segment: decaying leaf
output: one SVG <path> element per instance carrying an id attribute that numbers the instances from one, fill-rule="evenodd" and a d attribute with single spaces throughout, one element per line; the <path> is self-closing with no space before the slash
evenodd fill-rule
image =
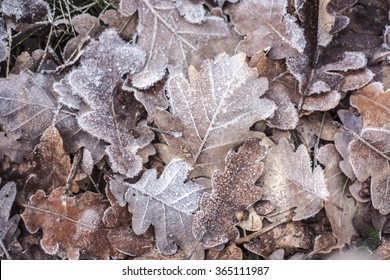
<path id="1" fill-rule="evenodd" d="M 197 248 L 197 241 L 193 235 L 191 230 L 191 226 L 193 215 L 198 207 L 198 203 L 202 191 L 202 187 L 190 181 L 184 184 L 188 172 L 190 167 L 184 160 L 175 160 L 166 166 L 161 176 L 157 179 L 156 177 L 157 171 L 153 169 L 146 170 L 139 181 L 134 184 L 127 183 L 120 177 L 110 181 L 110 187 L 112 192 L 117 199 L 120 205 L 124 205 L 127 201 L 129 212 L 133 213 L 132 226 L 135 234 L 142 234 L 148 229 L 150 225 L 154 226 L 156 237 L 156 246 L 163 254 L 170 255 L 174 254 L 177 249 L 177 244 L 189 257 Z"/>
<path id="2" fill-rule="evenodd" d="M 268 88 L 267 80 L 263 78 L 257 78 L 256 70 L 249 68 L 245 62 L 245 54 L 241 53 L 230 57 L 222 53 L 214 61 L 207 60 L 199 72 L 190 66 L 189 72 L 190 82 L 181 75 L 176 75 L 168 80 L 167 88 L 170 105 L 174 116 L 170 116 L 165 112 L 161 111 L 156 115 L 155 122 L 161 130 L 182 133 L 178 135 L 163 134 L 164 140 L 169 146 L 173 153 L 179 155 L 185 153 L 194 168 L 191 174 L 192 177 L 203 176 L 211 177 L 215 169 L 223 169 L 223 155 L 236 144 L 240 143 L 247 137 L 262 135 L 248 130 L 255 122 L 272 116 L 275 109 L 275 104 L 267 98 L 260 98 Z"/>
<path id="3" fill-rule="evenodd" d="M 270 231 L 262 235 L 258 238 L 254 240 L 250 243 L 245 244 L 244 247 L 250 251 L 268 260 L 269 255 L 277 249 L 282 248 L 286 250 L 290 250 L 295 248 L 306 249 L 310 249 L 313 244 L 313 240 L 308 226 L 300 222 L 294 222 L 290 223 L 281 225 Z"/>
<path id="4" fill-rule="evenodd" d="M 353 181 L 355 181 L 356 177 L 353 171 L 350 163 L 350 159 L 349 144 L 354 140 L 354 136 L 350 133 L 344 129 L 341 129 L 341 131 L 337 132 L 334 136 L 335 147 L 343 158 L 343 160 L 339 162 L 339 166 L 345 175 Z M 363 122 L 362 117 L 356 116 L 351 112 L 346 110 L 339 110 L 338 115 L 345 128 L 355 133 L 360 134 L 361 128 L 362 130 Z"/>
<path id="5" fill-rule="evenodd" d="M 267 156 L 264 162 L 265 165 L 264 172 L 260 179 L 261 185 L 264 192 L 263 199 L 271 201 L 276 207 L 275 212 L 280 213 L 296 207 L 295 212 L 294 221 L 298 221 L 312 216 L 322 209 L 324 200 L 327 200 L 329 196 L 323 171 L 320 166 L 315 167 L 314 171 L 311 166 L 311 160 L 307 149 L 304 145 L 300 145 L 294 153 L 287 139 L 283 138 L 280 140 L 278 145 L 273 144 L 269 139 L 265 138 L 261 143 L 268 147 Z"/>
<path id="6" fill-rule="evenodd" d="M 17 139 L 22 138 L 30 141 L 40 136 L 43 132 L 53 121 L 54 117 L 57 112 L 57 102 L 55 94 L 50 88 L 54 80 L 53 76 L 40 74 L 33 75 L 23 72 L 18 75 L 10 74 L 7 79 L 3 78 L 0 79 L 0 122 L 3 126 L 6 132 Z"/>
<path id="7" fill-rule="evenodd" d="M 10 17 L 14 16 L 16 20 L 23 22 L 30 22 L 34 23 L 38 21 L 42 21 L 45 18 L 49 8 L 47 3 L 43 0 L 3 0 L 1 4 L 2 12 L 5 15 Z"/>
<path id="8" fill-rule="evenodd" d="M 363 126 L 380 127 L 390 124 L 390 90 L 384 90 L 383 86 L 380 82 L 375 82 L 355 92 L 351 95 L 350 102 L 352 106 L 356 107 L 359 111 L 363 118 Z"/>
<path id="9" fill-rule="evenodd" d="M 144 233 L 140 235 L 135 234 L 131 228 L 127 227 L 116 227 L 118 228 L 111 229 L 108 233 L 107 237 L 109 241 L 113 248 L 114 248 L 120 252 L 130 256 L 141 256 L 150 252 L 154 248 L 155 244 L 155 240 L 153 231 L 151 228 Z"/>
<path id="10" fill-rule="evenodd" d="M 7 242 L 4 242 L 5 238 L 8 233 L 14 226 L 18 224 L 20 219 L 19 215 L 15 215 L 11 218 L 9 218 L 11 209 L 15 199 L 17 190 L 16 191 L 16 186 L 14 182 L 9 182 L 2 187 L 0 191 L 0 240 L 1 244 L 0 249 L 0 257 L 7 253 L 7 257 L 9 257 L 7 250 Z"/>
<path id="11" fill-rule="evenodd" d="M 384 239 L 382 242 L 382 243 L 373 253 L 373 255 L 375 259 L 386 260 L 390 260 L 390 242 L 388 239 Z"/>
<path id="12" fill-rule="evenodd" d="M 70 157 L 65 151 L 63 147 L 63 142 L 58 129 L 53 126 L 49 126 L 43 133 L 39 143 L 35 148 L 31 155 L 31 159 L 34 167 L 27 179 L 24 190 L 29 193 L 34 193 L 39 190 L 43 190 L 46 194 L 50 194 L 55 189 L 59 187 L 65 187 L 67 182 L 71 167 Z M 73 192 L 78 192 L 78 186 L 73 180 L 69 186 L 70 190 Z"/>
<path id="13" fill-rule="evenodd" d="M 288 0 L 279 0 L 270 2 L 268 1 L 244 0 L 230 7 L 227 11 L 231 15 L 237 31 L 240 35 L 247 35 L 245 39 L 238 45 L 238 50 L 247 53 L 248 56 L 253 56 L 259 51 L 269 49 L 269 57 L 273 59 L 279 59 L 298 54 L 303 52 L 306 44 L 302 28 L 297 24 L 297 18 L 287 13 Z"/>
<path id="14" fill-rule="evenodd" d="M 7 155 L 14 162 L 21 163 L 23 162 L 23 158 L 25 157 L 31 152 L 32 148 L 27 144 L 23 144 L 16 140 L 11 137 L 6 136 L 4 132 L 0 132 L 0 158 L 2 157 L 1 155 Z"/>
<path id="15" fill-rule="evenodd" d="M 207 251 L 205 259 L 208 260 L 242 260 L 243 258 L 243 253 L 241 249 L 234 244 L 232 244 L 220 251 L 209 250 Z"/>
<path id="16" fill-rule="evenodd" d="M 138 38 L 137 44 L 147 52 L 146 64 L 143 70 L 132 77 L 132 82 L 134 86 L 140 89 L 146 89 L 163 78 L 168 67 L 170 73 L 176 73 L 185 72 L 189 65 L 187 63 L 187 55 L 198 50 L 212 38 L 221 38 L 230 36 L 229 28 L 223 18 L 212 16 L 205 17 L 202 23 L 194 25 L 185 21 L 180 15 L 173 2 L 169 1 L 153 0 L 121 0 L 120 5 L 121 11 L 127 15 L 131 15 L 138 11 L 140 23 L 137 28 Z M 184 3 L 187 4 L 183 7 L 188 7 L 190 1 L 182 0 L 176 4 L 182 8 Z"/>
<path id="17" fill-rule="evenodd" d="M 224 172 L 218 170 L 213 174 L 212 181 L 212 192 L 203 194 L 200 203 L 200 209 L 195 215 L 192 228 L 195 237 L 208 247 L 213 247 L 236 239 L 238 235 L 238 230 L 234 227 L 237 222 L 236 213 L 243 210 L 261 198 L 262 193 L 261 189 L 254 185 L 254 184 L 263 171 L 263 165 L 262 161 L 266 154 L 265 148 L 261 146 L 258 139 L 247 139 L 237 152 L 230 150 L 225 158 L 226 166 Z"/>
<path id="18" fill-rule="evenodd" d="M 355 175 L 360 182 L 364 182 L 371 177 L 371 199 L 374 207 L 379 210 L 381 214 L 386 215 L 390 212 L 390 184 L 389 180 L 390 174 L 390 163 L 388 159 L 390 148 L 390 130 L 385 128 L 372 128 L 368 127 L 362 129 L 360 136 L 365 140 L 365 143 L 357 139 L 352 141 L 349 146 L 350 154 L 350 162 Z"/>
<path id="19" fill-rule="evenodd" d="M 104 201 L 97 193 L 88 192 L 72 197 L 68 197 L 65 201 L 63 195 L 66 191 L 65 188 L 57 188 L 51 192 L 50 196 L 46 196 L 42 190 L 38 190 L 31 198 L 25 210 L 21 216 L 27 228 L 30 233 L 35 233 L 41 228 L 43 231 L 43 238 L 41 241 L 41 245 L 45 252 L 52 255 L 56 254 L 65 256 L 70 259 L 78 259 L 81 253 L 89 254 L 90 256 L 101 259 L 107 259 L 115 254 L 107 238 L 108 229 L 105 229 L 101 221 L 104 211 L 108 206 L 108 202 Z"/>
<path id="20" fill-rule="evenodd" d="M 357 234 L 353 224 L 353 219 L 356 213 L 356 207 L 354 199 L 346 196 L 347 179 L 342 173 L 338 165 L 342 157 L 338 154 L 334 145 L 329 144 L 322 147 L 319 151 L 318 158 L 319 162 L 325 166 L 325 175 L 328 191 L 329 189 L 329 197 L 328 201 L 325 201 L 325 210 L 332 227 L 332 231 L 337 240 L 337 244 L 342 247 L 346 244 L 350 245 L 352 236 Z"/>
<path id="21" fill-rule="evenodd" d="M 131 96 L 126 96 L 121 92 L 122 80 L 122 75 L 130 71 L 135 72 L 143 66 L 144 60 L 144 54 L 141 50 L 126 43 L 120 38 L 114 29 L 108 29 L 99 36 L 99 41 L 93 40 L 85 50 L 79 67 L 71 71 L 62 82 L 62 86 L 55 89 L 62 95 L 62 102 L 72 106 L 78 101 L 70 103 L 65 102 L 70 93 L 83 99 L 90 107 L 90 111 L 82 112 L 78 119 L 80 127 L 94 136 L 111 144 L 105 151 L 109 157 L 112 169 L 116 172 L 132 177 L 139 173 L 142 167 L 142 159 L 135 154 L 140 148 L 144 147 L 154 138 L 154 134 L 146 127 L 136 127 L 139 115 L 136 102 L 131 100 Z M 100 69 L 101 65 L 108 69 Z M 136 110 L 130 110 L 129 105 Z"/>

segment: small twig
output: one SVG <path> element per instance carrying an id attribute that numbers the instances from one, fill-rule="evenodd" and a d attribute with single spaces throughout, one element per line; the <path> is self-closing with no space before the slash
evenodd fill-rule
<path id="1" fill-rule="evenodd" d="M 292 220 L 292 213 L 290 210 L 290 214 L 286 217 L 285 217 L 278 221 L 274 222 L 270 224 L 258 231 L 246 236 L 239 238 L 236 241 L 235 239 L 235 244 L 239 245 L 245 243 L 247 243 L 254 239 L 275 228 L 282 224 L 289 222 Z"/>
<path id="2" fill-rule="evenodd" d="M 359 140 L 360 141 L 374 151 L 379 155 L 388 161 L 390 161 L 390 157 L 389 157 L 375 147 L 369 142 L 365 139 L 352 130 L 344 126 L 338 122 L 337 121 L 333 121 L 333 124 L 341 128 L 348 133 Z"/>

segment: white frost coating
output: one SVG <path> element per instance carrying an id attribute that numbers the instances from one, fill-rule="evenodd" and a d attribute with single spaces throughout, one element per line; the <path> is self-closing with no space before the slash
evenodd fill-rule
<path id="1" fill-rule="evenodd" d="M 330 89 L 329 85 L 322 81 L 315 81 L 310 87 L 308 91 L 308 95 L 314 94 L 318 94 L 327 92 L 331 90 L 331 87 Z"/>
<path id="2" fill-rule="evenodd" d="M 350 70 L 355 70 L 360 69 L 366 66 L 367 62 L 367 59 L 364 53 L 360 52 L 345 52 L 342 60 L 322 66 L 319 70 L 320 72 L 333 71 L 341 71 L 346 72 Z"/>
<path id="3" fill-rule="evenodd" d="M 101 222 L 101 218 L 99 214 L 99 213 L 92 209 L 88 209 L 82 214 L 81 218 L 77 221 L 76 230 L 75 236 L 76 238 L 86 232 L 93 232 L 97 230 Z"/>
<path id="4" fill-rule="evenodd" d="M 194 2 L 190 0 L 176 0 L 176 6 L 179 11 L 180 15 L 184 16 L 185 20 L 189 22 L 189 23 L 198 24 L 202 22 L 205 18 L 205 10 L 204 10 L 202 1 Z"/>
<path id="5" fill-rule="evenodd" d="M 111 180 L 110 185 L 113 194 L 120 199 L 124 191 L 129 210 L 133 214 L 132 225 L 133 229 L 136 234 L 143 234 L 152 224 L 155 228 L 156 244 L 159 250 L 164 254 L 170 255 L 175 253 L 178 245 L 187 253 L 191 253 L 194 249 L 197 242 L 192 234 L 191 227 L 193 213 L 197 210 L 199 200 L 202 192 L 202 187 L 192 182 L 182 183 L 186 180 L 188 171 L 190 167 L 184 160 L 174 160 L 166 166 L 161 176 L 157 179 L 157 173 L 155 169 L 146 170 L 139 181 L 133 184 Z"/>
<path id="6" fill-rule="evenodd" d="M 289 41 L 285 42 L 291 44 L 294 48 L 298 50 L 298 52 L 302 54 L 306 46 L 306 40 L 304 36 L 304 30 L 300 27 L 299 26 L 296 21 L 296 18 L 288 14 L 284 16 L 284 21 L 286 25 L 287 34 L 289 35 Z"/>

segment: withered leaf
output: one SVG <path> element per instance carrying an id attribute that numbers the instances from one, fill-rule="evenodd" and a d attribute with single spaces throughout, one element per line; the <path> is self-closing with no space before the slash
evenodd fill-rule
<path id="1" fill-rule="evenodd" d="M 56 97 L 51 88 L 54 78 L 49 75 L 38 74 L 34 75 L 23 72 L 18 75 L 11 74 L 6 78 L 0 78 L 0 122 L 3 126 L 7 134 L 11 135 L 17 139 L 22 138 L 22 139 L 33 140 L 40 136 L 43 132 L 52 122 L 56 113 L 58 104 Z"/>
<path id="2" fill-rule="evenodd" d="M 390 163 L 388 159 L 390 148 L 390 130 L 385 128 L 372 128 L 368 127 L 362 129 L 360 136 L 372 146 L 371 147 L 357 139 L 352 141 L 349 146 L 350 154 L 350 162 L 357 178 L 361 183 L 371 177 L 371 198 L 374 208 L 378 209 L 381 214 L 386 215 L 390 212 Z"/>
<path id="3" fill-rule="evenodd" d="M 308 226 L 300 222 L 294 222 L 290 223 L 281 225 L 270 231 L 262 235 L 258 238 L 254 240 L 250 243 L 245 244 L 244 247 L 250 251 L 264 258 L 268 259 L 269 255 L 277 249 L 282 248 L 286 250 L 298 248 L 303 249 L 310 249 L 313 244 L 313 240 Z"/>
<path id="4" fill-rule="evenodd" d="M 148 253 L 154 248 L 155 244 L 155 240 L 153 230 L 150 228 L 144 233 L 140 235 L 135 234 L 131 228 L 127 227 L 116 227 L 118 228 L 111 229 L 108 233 L 107 237 L 110 243 L 114 248 L 120 252 L 130 256 L 140 256 L 144 254 Z"/>
<path id="5" fill-rule="evenodd" d="M 23 144 L 15 139 L 11 137 L 6 136 L 4 132 L 0 132 L 0 157 L 1 159 L 2 155 L 7 155 L 14 162 L 18 163 L 22 163 L 24 158 L 25 157 L 31 152 L 32 148 L 27 144 Z"/>
<path id="6" fill-rule="evenodd" d="M 347 179 L 342 173 L 338 165 L 342 157 L 338 153 L 334 145 L 329 144 L 322 147 L 319 151 L 318 158 L 319 162 L 325 166 L 325 176 L 327 185 L 329 192 L 329 200 L 324 203 L 325 210 L 332 227 L 332 231 L 337 240 L 337 244 L 342 247 L 346 244 L 350 245 L 352 236 L 357 234 L 353 224 L 353 219 L 356 213 L 356 208 L 354 198 L 349 198 L 345 195 Z"/>
<path id="7" fill-rule="evenodd" d="M 273 144 L 269 139 L 265 138 L 261 143 L 268 147 L 267 156 L 264 162 L 265 166 L 263 174 L 260 179 L 264 195 L 263 199 L 271 201 L 276 207 L 276 213 L 280 213 L 296 207 L 295 212 L 294 221 L 305 219 L 315 214 L 323 208 L 323 201 L 328 199 L 329 195 L 323 171 L 320 166 L 315 167 L 313 171 L 311 164 L 311 160 L 307 149 L 304 145 L 300 145 L 294 153 L 287 139 L 283 138 L 279 141 L 278 145 Z"/>
<path id="8" fill-rule="evenodd" d="M 177 249 L 177 245 L 189 256 L 196 250 L 197 242 L 192 233 L 191 226 L 193 215 L 197 209 L 202 190 L 202 187 L 191 181 L 184 183 L 190 167 L 184 160 L 175 160 L 166 166 L 161 176 L 157 179 L 157 172 L 154 168 L 146 170 L 139 181 L 134 184 L 127 183 L 120 177 L 110 181 L 110 187 L 112 192 L 117 199 L 120 205 L 124 205 L 127 201 L 129 212 L 133 213 L 132 224 L 132 228 L 136 234 L 143 234 L 153 224 L 156 236 L 156 246 L 163 254 L 170 255 L 174 254 Z"/>
<path id="9" fill-rule="evenodd" d="M 29 193 L 34 193 L 39 190 L 43 190 L 46 194 L 50 194 L 55 189 L 59 187 L 65 187 L 71 168 L 70 156 L 65 151 L 63 147 L 63 141 L 57 128 L 53 126 L 49 126 L 43 133 L 39 144 L 34 149 L 31 155 L 31 160 L 34 167 L 27 179 L 24 190 Z M 78 192 L 78 185 L 73 181 L 69 187 L 74 192 Z"/>
<path id="10" fill-rule="evenodd" d="M 15 199 L 17 190 L 14 182 L 9 182 L 3 186 L 0 191 L 0 241 L 5 247 L 8 245 L 3 243 L 4 240 L 9 231 L 16 225 L 19 223 L 19 215 L 14 215 L 10 220 L 10 211 Z M 3 246 L 0 246 L 0 257 L 8 253 L 3 251 Z"/>
<path id="11" fill-rule="evenodd" d="M 375 82 L 353 93 L 350 98 L 350 102 L 352 106 L 356 107 L 359 111 L 363 118 L 363 126 L 379 127 L 383 127 L 390 123 L 390 90 L 384 90 L 382 84 L 378 82 Z"/>
<path id="12" fill-rule="evenodd" d="M 207 247 L 213 247 L 236 239 L 238 235 L 238 231 L 235 227 L 237 220 L 236 213 L 243 210 L 261 198 L 262 193 L 261 189 L 254 185 L 254 184 L 263 171 L 263 165 L 262 161 L 266 154 L 265 147 L 261 146 L 258 139 L 247 139 L 237 152 L 230 150 L 225 158 L 226 166 L 224 172 L 218 170 L 213 174 L 212 181 L 212 192 L 203 194 L 200 203 L 200 209 L 195 215 L 192 227 L 195 237 L 203 243 Z"/>
<path id="13" fill-rule="evenodd" d="M 177 156 L 184 152 L 188 155 L 188 159 L 194 167 L 190 177 L 203 176 L 210 177 L 216 169 L 223 169 L 223 157 L 229 149 L 247 137 L 255 137 L 261 134 L 248 130 L 254 123 L 272 116 L 276 107 L 274 103 L 266 98 L 260 98 L 268 88 L 268 84 L 266 78 L 258 78 L 256 70 L 248 67 L 245 61 L 245 54 L 241 53 L 230 57 L 223 53 L 214 60 L 206 60 L 200 72 L 192 67 L 189 68 L 189 82 L 181 75 L 177 75 L 169 79 L 167 83 L 167 88 L 170 105 L 174 116 L 170 116 L 164 111 L 156 115 L 155 122 L 160 129 L 164 131 L 182 132 L 182 137 L 175 135 L 163 134 L 164 139 Z"/>
<path id="14" fill-rule="evenodd" d="M 354 136 L 350 133 L 344 129 L 341 129 L 341 131 L 336 133 L 334 136 L 335 147 L 343 158 L 339 163 L 340 168 L 347 177 L 354 181 L 357 179 L 353 171 L 350 163 L 350 159 L 349 144 L 354 140 Z M 361 116 L 355 116 L 352 112 L 345 110 L 339 110 L 338 115 L 345 128 L 359 134 L 361 130 L 363 125 L 363 121 Z"/>
<path id="15" fill-rule="evenodd" d="M 207 251 L 205 259 L 208 260 L 242 260 L 243 258 L 243 251 L 238 247 L 234 244 L 232 244 L 220 251 L 209 250 Z"/>
<path id="16" fill-rule="evenodd" d="M 78 68 L 72 70 L 61 83 L 64 86 L 56 88 L 62 96 L 68 96 L 69 91 L 81 98 L 88 104 L 91 110 L 79 113 L 78 120 L 80 127 L 94 136 L 111 144 L 106 149 L 113 171 L 133 177 L 142 169 L 142 159 L 135 153 L 141 148 L 146 146 L 154 138 L 154 134 L 146 127 L 136 127 L 138 120 L 139 108 L 136 101 L 131 99 L 131 95 L 125 94 L 121 91 L 122 81 L 122 75 L 130 71 L 134 72 L 140 69 L 144 62 L 144 53 L 138 48 L 125 43 L 118 35 L 114 29 L 108 29 L 99 36 L 99 41 L 93 40 L 86 48 Z M 129 109 L 130 105 L 134 110 Z"/>
<path id="17" fill-rule="evenodd" d="M 287 0 L 267 1 L 244 0 L 226 10 L 231 15 L 237 31 L 240 35 L 247 35 L 245 39 L 238 45 L 238 50 L 244 52 L 249 56 L 255 55 L 258 51 L 262 51 L 269 48 L 269 57 L 273 59 L 279 59 L 298 54 L 304 51 L 306 43 L 303 32 L 303 29 L 299 26 L 295 17 L 287 13 Z"/>
<path id="18" fill-rule="evenodd" d="M 131 77 L 133 85 L 141 90 L 149 87 L 163 78 L 167 69 L 172 73 L 186 72 L 188 66 L 187 59 L 187 55 L 197 51 L 212 38 L 221 38 L 230 36 L 230 31 L 227 24 L 223 18 L 212 16 L 206 17 L 202 23 L 194 25 L 187 22 L 180 15 L 173 2 L 169 1 L 153 0 L 121 0 L 120 4 L 120 8 L 122 12 L 128 15 L 133 15 L 138 9 L 139 17 L 139 24 L 137 28 L 138 37 L 137 44 L 147 52 L 146 64 L 143 70 L 139 73 Z M 176 4 L 188 2 L 183 0 Z"/>
<path id="19" fill-rule="evenodd" d="M 375 259 L 386 260 L 390 260 L 390 240 L 386 239 L 384 239 L 383 238 L 382 243 L 373 253 L 373 255 Z"/>
<path id="20" fill-rule="evenodd" d="M 107 259 L 114 254 L 114 250 L 111 246 L 107 238 L 108 229 L 105 229 L 102 223 L 103 212 L 109 205 L 99 194 L 88 192 L 73 197 L 69 197 L 64 200 L 65 188 L 57 188 L 51 192 L 50 196 L 46 196 L 42 190 L 38 190 L 31 198 L 25 210 L 21 216 L 27 228 L 30 233 L 35 233 L 41 228 L 43 231 L 43 238 L 41 241 L 41 245 L 45 252 L 52 255 L 65 253 L 67 258 L 72 259 L 79 259 L 81 252 L 94 258 Z"/>
<path id="21" fill-rule="evenodd" d="M 49 9 L 48 4 L 43 0 L 3 0 L 1 4 L 2 4 L 2 13 L 7 16 L 12 17 L 13 15 L 17 21 L 21 22 L 30 22 L 35 23 L 44 20 Z"/>

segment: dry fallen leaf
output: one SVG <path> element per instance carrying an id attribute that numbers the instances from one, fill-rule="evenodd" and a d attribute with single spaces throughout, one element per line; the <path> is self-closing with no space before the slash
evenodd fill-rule
<path id="1" fill-rule="evenodd" d="M 270 200 L 276 207 L 275 212 L 280 213 L 296 207 L 295 212 L 294 221 L 302 220 L 314 215 L 323 208 L 323 201 L 328 199 L 329 195 L 323 171 L 320 166 L 315 167 L 313 171 L 311 164 L 311 160 L 307 149 L 304 145 L 300 145 L 294 153 L 287 139 L 282 138 L 277 146 L 268 139 L 263 139 L 262 144 L 267 146 L 267 156 L 264 162 L 265 166 L 263 174 L 260 178 L 261 185 L 264 192 L 263 197 L 264 200 Z"/>
<path id="2" fill-rule="evenodd" d="M 190 66 L 189 73 L 190 79 L 189 83 L 183 75 L 177 75 L 170 78 L 167 83 L 168 96 L 174 117 L 165 112 L 156 113 L 155 123 L 162 131 L 175 132 L 179 135 L 162 134 L 163 140 L 167 143 L 174 154 L 185 157 L 194 167 L 190 177 L 206 176 L 211 177 L 215 169 L 223 169 L 223 158 L 227 151 L 247 137 L 263 135 L 249 130 L 254 123 L 272 116 L 276 107 L 274 103 L 266 98 L 260 98 L 269 87 L 266 79 L 257 77 L 256 70 L 249 68 L 245 61 L 245 54 L 241 53 L 230 57 L 223 53 L 214 60 L 206 60 L 200 72 Z"/>
<path id="3" fill-rule="evenodd" d="M 116 254 L 111 246 L 107 238 L 108 229 L 103 227 L 102 218 L 104 211 L 109 205 L 101 196 L 95 193 L 88 192 L 72 197 L 68 197 L 64 199 L 65 188 L 57 188 L 51 192 L 50 196 L 46 196 L 42 190 L 38 190 L 31 198 L 25 210 L 21 216 L 29 233 L 35 233 L 41 228 L 43 232 L 43 237 L 41 241 L 41 245 L 45 252 L 52 255 L 56 254 L 71 259 L 78 259 L 83 252 L 95 258 L 106 259 Z"/>
<path id="4" fill-rule="evenodd" d="M 360 136 L 366 141 L 364 143 L 357 139 L 352 141 L 349 146 L 350 154 L 350 162 L 353 170 L 357 178 L 361 183 L 371 177 L 371 199 L 374 207 L 379 210 L 381 214 L 385 215 L 390 213 L 390 184 L 389 180 L 390 174 L 390 164 L 388 159 L 390 148 L 390 130 L 385 128 L 372 128 L 368 127 L 362 129 Z"/>
<path id="5" fill-rule="evenodd" d="M 228 246 L 220 251 L 209 250 L 207 251 L 205 259 L 208 260 L 242 260 L 243 258 L 243 254 L 242 249 L 238 247 L 234 244 Z"/>
<path id="6" fill-rule="evenodd" d="M 142 234 L 152 225 L 154 226 L 156 238 L 156 245 L 159 251 L 167 255 L 171 255 L 175 253 L 177 249 L 177 245 L 184 251 L 187 256 L 191 256 L 194 251 L 199 250 L 198 254 L 202 254 L 202 248 L 197 248 L 198 243 L 194 237 L 191 230 L 191 225 L 194 212 L 197 210 L 200 197 L 202 190 L 201 186 L 190 181 L 184 184 L 190 166 L 182 160 L 175 160 L 166 166 L 161 176 L 157 179 L 157 171 L 153 169 L 146 170 L 139 181 L 134 184 L 125 182 L 123 177 L 118 177 L 110 181 L 110 188 L 112 192 L 117 199 L 119 204 L 124 206 L 127 201 L 129 212 L 133 214 L 132 223 L 132 228 L 136 234 Z"/>
<path id="7" fill-rule="evenodd" d="M 250 57 L 255 55 L 258 51 L 262 51 L 269 48 L 269 57 L 273 59 L 279 59 L 298 54 L 303 52 L 306 44 L 302 28 L 297 24 L 297 18 L 287 13 L 288 0 L 281 0 L 273 1 L 271 5 L 268 1 L 244 0 L 230 7 L 226 12 L 232 15 L 232 20 L 235 25 L 237 32 L 241 35 L 247 35 L 245 39 L 238 45 L 238 50 L 244 52 Z"/>
<path id="8" fill-rule="evenodd" d="M 169 1 L 153 0 L 121 0 L 120 5 L 120 11 L 127 15 L 131 15 L 138 11 L 139 17 L 139 24 L 137 28 L 138 38 L 137 44 L 147 52 L 146 63 L 144 69 L 139 73 L 132 76 L 132 83 L 136 88 L 145 89 L 153 85 L 164 77 L 167 67 L 171 74 L 176 73 L 185 72 L 188 67 L 187 56 L 193 52 L 198 52 L 201 47 L 206 44 L 210 39 L 228 37 L 230 34 L 228 26 L 223 18 L 212 16 L 205 17 L 201 24 L 190 24 L 181 17 L 173 2 Z M 180 3 L 188 3 L 184 0 L 177 3 L 180 7 Z"/>
<path id="9" fill-rule="evenodd" d="M 281 225 L 270 231 L 262 235 L 258 238 L 249 243 L 245 244 L 244 247 L 250 251 L 268 260 L 269 255 L 277 249 L 282 248 L 286 250 L 297 248 L 309 250 L 313 245 L 313 241 L 312 236 L 310 230 L 308 226 L 300 222 L 294 222 L 282 225 Z"/>
<path id="10" fill-rule="evenodd" d="M 350 102 L 352 106 L 356 107 L 359 111 L 363 118 L 363 126 L 365 127 L 369 126 L 374 127 L 383 127 L 388 124 L 390 124 L 390 90 L 384 90 L 383 86 L 380 82 L 375 82 L 355 92 L 351 95 Z"/>
<path id="11" fill-rule="evenodd" d="M 259 139 L 247 139 L 237 152 L 230 150 L 226 157 L 226 166 L 224 172 L 218 170 L 213 174 L 212 181 L 212 192 L 203 194 L 200 203 L 200 209 L 195 215 L 192 227 L 195 237 L 203 243 L 207 247 L 213 247 L 234 240 L 238 237 L 238 231 L 235 227 L 237 220 L 236 213 L 240 212 L 261 198 L 262 193 L 261 189 L 254 185 L 255 182 L 261 174 L 263 170 L 263 165 L 262 161 L 266 155 L 265 148 L 259 144 Z"/>
<path id="12" fill-rule="evenodd" d="M 27 179 L 24 190 L 29 193 L 34 193 L 39 190 L 43 190 L 46 194 L 50 194 L 55 189 L 59 187 L 65 187 L 70 173 L 71 167 L 70 156 L 64 151 L 62 139 L 57 128 L 53 126 L 49 126 L 43 133 L 39 144 L 34 149 L 34 150 L 30 156 L 34 167 Z M 73 192 L 78 192 L 78 186 L 73 180 L 69 186 L 70 190 Z"/>
<path id="13" fill-rule="evenodd" d="M 0 256 L 7 255 L 7 258 L 9 258 L 7 247 L 8 247 L 7 241 L 5 240 L 7 235 L 9 235 L 9 231 L 11 231 L 14 227 L 18 225 L 20 219 L 19 215 L 15 215 L 10 218 L 10 211 L 15 199 L 17 190 L 14 182 L 9 182 L 3 186 L 0 191 L 0 244 L 1 242 L 0 251 Z"/>
<path id="14" fill-rule="evenodd" d="M 342 157 L 338 154 L 334 145 L 329 144 L 322 147 L 319 151 L 318 158 L 319 162 L 325 166 L 325 176 L 328 189 L 330 194 L 328 201 L 325 201 L 325 210 L 332 227 L 332 231 L 337 240 L 337 244 L 342 247 L 346 244 L 350 245 L 352 236 L 358 235 L 353 225 L 353 219 L 356 213 L 356 207 L 354 199 L 346 197 L 347 178 L 342 173 L 338 165 Z"/>
<path id="15" fill-rule="evenodd" d="M 114 29 L 108 29 L 100 35 L 99 41 L 93 40 L 85 50 L 78 68 L 72 70 L 59 85 L 56 89 L 62 96 L 61 102 L 78 109 L 78 100 L 71 99 L 72 103 L 67 102 L 69 93 L 83 99 L 91 109 L 85 112 L 81 112 L 78 117 L 78 123 L 80 127 L 94 136 L 111 144 L 106 149 L 113 171 L 132 177 L 138 174 L 142 168 L 142 159 L 135 153 L 141 148 L 145 147 L 154 137 L 154 133 L 145 127 L 136 127 L 139 114 L 136 102 L 128 100 L 132 98 L 121 92 L 122 80 L 122 75 L 130 71 L 134 72 L 140 69 L 144 63 L 144 53 L 138 48 L 125 43 L 118 35 Z M 131 105 L 135 110 L 124 107 Z M 106 69 L 100 69 L 103 65 Z"/>

